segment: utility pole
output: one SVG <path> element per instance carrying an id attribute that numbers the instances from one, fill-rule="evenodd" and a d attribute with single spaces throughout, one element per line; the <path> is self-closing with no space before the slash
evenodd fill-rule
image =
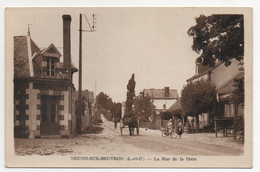
<path id="1" fill-rule="evenodd" d="M 79 24 L 80 22 L 79 29 L 79 91 L 78 95 L 79 103 L 78 113 L 79 113 L 78 117 L 79 119 L 78 118 L 79 125 L 78 123 L 78 128 L 77 128 L 79 133 L 81 134 L 81 123 L 82 107 L 82 14 L 80 14 L 80 19 Z"/>
<path id="2" fill-rule="evenodd" d="M 87 21 L 90 28 L 90 30 L 82 30 L 82 14 L 80 14 L 79 25 L 79 82 L 78 96 L 79 102 L 78 112 L 77 125 L 77 132 L 81 134 L 82 133 L 81 129 L 82 123 L 81 124 L 82 108 L 82 33 L 83 31 L 88 32 L 94 32 L 95 30 L 95 19 L 96 14 L 93 14 L 93 26 L 91 27 L 87 18 L 86 15 L 84 15 Z"/>

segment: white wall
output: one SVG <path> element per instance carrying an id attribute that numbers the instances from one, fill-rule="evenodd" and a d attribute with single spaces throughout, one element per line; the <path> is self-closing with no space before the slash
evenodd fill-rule
<path id="1" fill-rule="evenodd" d="M 174 99 L 154 99 L 153 102 L 154 100 L 153 104 L 155 105 L 155 109 L 164 109 L 163 107 L 164 104 L 166 104 L 166 108 L 165 109 L 171 108 L 170 107 L 178 100 Z"/>

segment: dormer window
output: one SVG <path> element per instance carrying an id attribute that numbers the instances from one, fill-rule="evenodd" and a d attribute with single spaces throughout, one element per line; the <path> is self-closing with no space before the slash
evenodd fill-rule
<path id="1" fill-rule="evenodd" d="M 55 68 L 56 58 L 47 57 L 47 76 L 49 76 L 54 77 L 55 73 Z"/>

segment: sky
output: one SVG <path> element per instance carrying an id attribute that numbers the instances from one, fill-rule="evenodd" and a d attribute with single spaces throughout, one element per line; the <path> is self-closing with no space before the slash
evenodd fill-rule
<path id="1" fill-rule="evenodd" d="M 28 24 L 30 24 L 30 31 L 31 37 L 38 46 L 42 48 L 46 48 L 52 43 L 57 47 L 61 54 L 63 54 L 63 26 L 62 15 L 67 14 L 71 15 L 71 52 L 73 64 L 78 67 L 79 55 L 79 14 L 83 13 L 83 30 L 90 30 L 85 15 L 92 26 L 93 21 L 92 14 L 96 14 L 96 32 L 83 32 L 82 43 L 82 90 L 87 89 L 97 94 L 103 92 L 111 97 L 114 102 L 121 102 L 126 100 L 127 84 L 133 73 L 135 74 L 136 87 L 134 88 L 137 96 L 141 90 L 150 88 L 161 89 L 168 86 L 171 89 L 176 89 L 181 97 L 181 91 L 187 80 L 195 74 L 195 60 L 198 54 L 191 49 L 193 38 L 188 36 L 187 32 L 190 27 L 196 24 L 195 18 L 202 14 L 207 15 L 220 12 L 219 9 L 193 8 L 158 8 L 149 8 L 23 8 L 7 9 L 7 28 L 8 32 L 7 39 L 12 40 L 14 36 L 26 35 L 28 30 Z M 78 90 L 78 73 L 75 73 L 72 80 Z"/>

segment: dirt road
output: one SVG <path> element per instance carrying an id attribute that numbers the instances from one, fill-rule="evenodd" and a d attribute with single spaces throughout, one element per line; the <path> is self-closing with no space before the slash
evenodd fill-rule
<path id="1" fill-rule="evenodd" d="M 161 137 L 159 130 L 146 130 L 142 128 L 140 130 L 140 135 L 129 136 L 128 128 L 123 128 L 123 136 L 121 136 L 119 126 L 116 130 L 113 123 L 103 118 L 104 123 L 100 126 L 105 129 L 99 134 L 86 134 L 78 135 L 72 139 L 52 138 L 32 139 L 34 140 L 22 139 L 15 139 L 15 151 L 17 155 L 39 155 L 43 156 L 50 155 L 72 155 L 115 156 L 152 156 L 183 155 L 189 155 L 193 156 L 198 155 L 220 156 L 231 155 L 243 155 L 243 150 L 226 146 L 217 145 L 213 143 L 211 144 L 189 140 L 184 137 L 181 139 L 175 139 L 167 137 L 165 138 Z M 192 136 L 196 138 L 196 135 Z"/>

